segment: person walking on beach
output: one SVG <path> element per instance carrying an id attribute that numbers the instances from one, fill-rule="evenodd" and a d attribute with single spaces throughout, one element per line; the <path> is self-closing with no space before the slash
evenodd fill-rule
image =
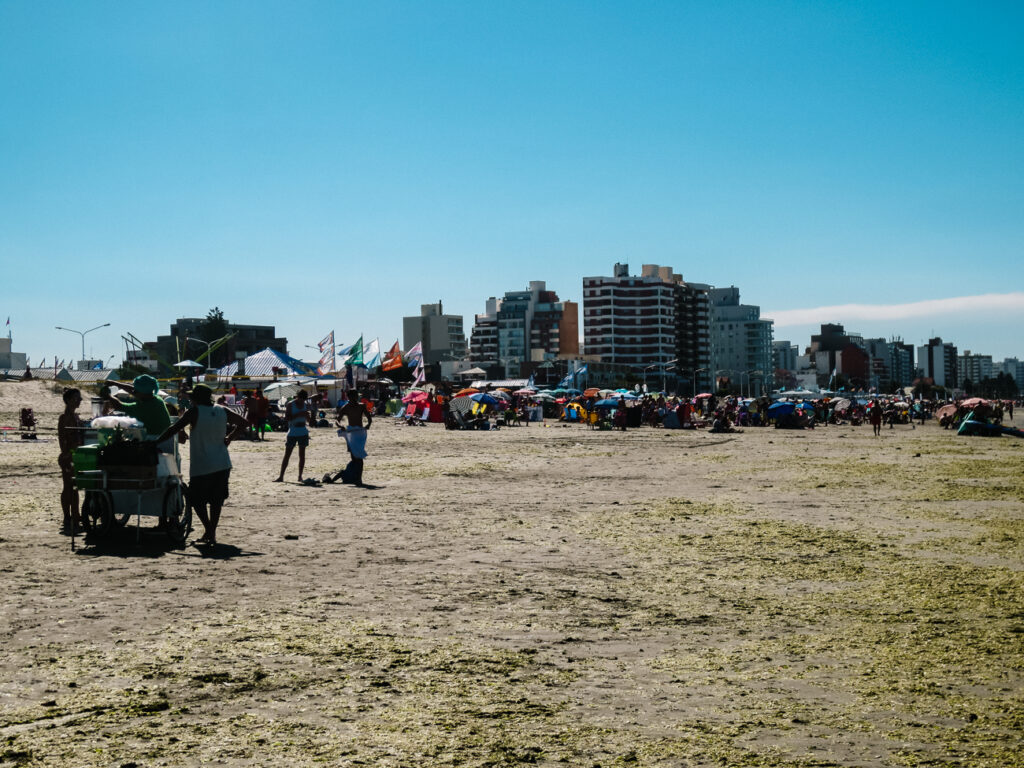
<path id="1" fill-rule="evenodd" d="M 364 463 L 367 454 L 366 449 L 367 431 L 372 424 L 372 414 L 360 399 L 358 391 L 350 388 L 347 394 L 348 401 L 338 409 L 336 422 L 340 428 L 338 434 L 345 439 L 351 459 L 349 466 L 332 477 L 325 475 L 324 482 L 335 482 L 339 479 L 359 486 L 363 485 L 362 479 Z M 343 427 L 343 419 L 347 419 L 349 426 Z M 364 415 L 366 419 L 365 428 L 363 424 Z"/>
<path id="2" fill-rule="evenodd" d="M 229 478 L 232 465 L 227 446 L 236 435 L 244 433 L 247 427 L 247 421 L 235 412 L 213 403 L 213 391 L 204 384 L 198 384 L 192 392 L 193 405 L 156 439 L 160 443 L 190 426 L 190 478 L 188 496 L 205 530 L 197 542 L 216 545 L 216 533 L 223 504 L 229 494 Z M 230 434 L 226 431 L 228 422 L 234 427 Z"/>
<path id="3" fill-rule="evenodd" d="M 298 445 L 299 451 L 298 482 L 303 484 L 303 473 L 305 465 L 305 452 L 309 442 L 309 435 L 308 424 L 312 423 L 313 417 L 307 402 L 308 393 L 304 390 L 300 390 L 295 399 L 287 403 L 285 417 L 288 424 L 285 453 L 282 462 L 279 476 L 273 482 L 283 482 L 285 473 L 294 447 Z"/>
<path id="4" fill-rule="evenodd" d="M 76 412 L 82 401 L 81 392 L 76 388 L 67 388 L 63 394 L 65 409 L 58 419 L 57 427 L 59 448 L 58 464 L 61 472 L 62 486 L 60 501 L 63 517 L 62 530 L 70 533 L 80 528 L 80 522 L 78 490 L 75 486 L 72 453 L 74 449 L 82 445 L 83 437 L 81 430 L 82 424 Z"/>
<path id="5" fill-rule="evenodd" d="M 870 405 L 869 414 L 869 419 L 873 429 L 873 434 L 880 437 L 883 412 L 880 404 L 878 400 L 874 399 Z"/>

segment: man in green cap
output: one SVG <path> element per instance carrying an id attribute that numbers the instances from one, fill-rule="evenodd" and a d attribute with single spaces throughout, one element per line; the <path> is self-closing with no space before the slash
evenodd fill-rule
<path id="1" fill-rule="evenodd" d="M 162 434 L 171 424 L 171 419 L 165 403 L 157 394 L 159 389 L 159 384 L 155 378 L 149 375 L 144 374 L 135 378 L 132 384 L 119 384 L 118 386 L 133 394 L 136 402 L 124 403 L 106 394 L 105 399 L 113 406 L 114 410 L 120 411 L 140 421 L 144 426 L 146 433 L 154 436 Z"/>

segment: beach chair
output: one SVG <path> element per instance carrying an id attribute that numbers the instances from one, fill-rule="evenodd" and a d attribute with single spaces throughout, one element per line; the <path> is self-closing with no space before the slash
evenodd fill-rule
<path id="1" fill-rule="evenodd" d="M 32 408 L 22 408 L 20 411 L 20 423 L 19 427 L 22 439 L 36 439 L 37 436 L 36 431 L 37 422 Z"/>

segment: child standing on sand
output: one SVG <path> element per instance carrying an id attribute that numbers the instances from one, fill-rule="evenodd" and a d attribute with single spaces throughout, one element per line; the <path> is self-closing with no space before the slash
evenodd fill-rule
<path id="1" fill-rule="evenodd" d="M 82 444 L 81 422 L 77 414 L 77 409 L 83 400 L 78 388 L 67 388 L 63 394 L 65 409 L 59 418 L 57 426 L 59 449 L 58 464 L 61 472 L 62 486 L 60 501 L 63 514 L 63 530 L 69 533 L 80 528 L 80 522 L 78 492 L 74 484 L 74 473 L 72 459 L 72 450 Z"/>

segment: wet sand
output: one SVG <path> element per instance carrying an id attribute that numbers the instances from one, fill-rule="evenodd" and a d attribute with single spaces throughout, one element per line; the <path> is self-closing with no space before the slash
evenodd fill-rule
<path id="1" fill-rule="evenodd" d="M 643 429 L 608 433 L 554 423 L 470 433 L 404 426 L 384 418 L 370 430 L 364 487 L 297 485 L 295 456 L 284 484 L 275 484 L 285 438 L 232 444 L 232 488 L 215 549 L 175 548 L 157 531 L 128 529 L 106 542 L 87 541 L 74 552 L 59 530 L 57 447 L 53 434 L 0 445 L 0 765 L 95 766 L 145 765 L 742 766 L 1022 765 L 1024 725 L 1024 440 L 961 438 L 932 424 L 871 433 L 871 426 L 792 431 L 753 429 L 734 435 Z M 44 426 L 55 426 L 60 399 L 47 385 L 0 383 L 0 424 L 17 424 L 17 407 L 32 405 Z M 306 474 L 317 477 L 346 463 L 345 444 L 329 429 L 314 430 Z"/>

